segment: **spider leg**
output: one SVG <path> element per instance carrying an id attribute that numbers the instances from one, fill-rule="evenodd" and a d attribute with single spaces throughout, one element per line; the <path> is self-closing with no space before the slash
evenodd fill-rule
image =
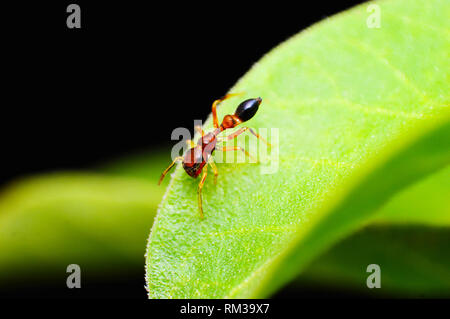
<path id="1" fill-rule="evenodd" d="M 248 157 L 252 159 L 257 162 L 259 161 L 253 156 L 249 153 L 243 148 L 239 146 L 224 146 L 223 148 L 218 146 L 217 145 L 216 150 L 227 152 L 225 151 L 241 151 Z"/>
<path id="2" fill-rule="evenodd" d="M 166 169 L 162 174 L 159 180 L 158 185 L 160 185 L 165 176 L 175 164 L 179 161 L 183 161 L 183 157 L 181 156 L 177 156 L 173 161 Z"/>
<path id="3" fill-rule="evenodd" d="M 214 101 L 212 105 L 212 109 L 213 121 L 214 128 L 218 128 L 219 127 L 219 123 L 216 110 L 218 105 L 223 101 L 231 97 L 241 95 L 244 93 L 230 93 L 232 94 L 227 94 L 223 97 Z"/>
<path id="4" fill-rule="evenodd" d="M 186 143 L 188 147 L 192 148 L 196 146 L 196 145 L 192 140 L 188 139 L 187 141 L 186 139 Z"/>
<path id="5" fill-rule="evenodd" d="M 269 143 L 252 129 L 248 127 L 243 127 L 229 135 L 222 137 L 218 137 L 218 141 L 230 140 L 235 138 L 241 134 L 248 130 L 256 137 L 262 141 L 270 147 L 271 147 L 271 144 Z"/>
<path id="6" fill-rule="evenodd" d="M 204 217 L 202 205 L 202 189 L 207 176 L 207 166 L 205 166 L 202 174 L 201 180 L 198 186 L 198 203 L 200 216 L 203 220 Z"/>
<path id="7" fill-rule="evenodd" d="M 217 184 L 218 170 L 216 166 L 212 157 L 211 156 L 208 162 L 208 163 L 211 167 L 214 173 L 214 184 Z"/>
<path id="8" fill-rule="evenodd" d="M 201 126 L 197 125 L 194 127 L 195 131 L 196 131 L 203 137 L 205 135 L 203 129 L 202 130 Z"/>

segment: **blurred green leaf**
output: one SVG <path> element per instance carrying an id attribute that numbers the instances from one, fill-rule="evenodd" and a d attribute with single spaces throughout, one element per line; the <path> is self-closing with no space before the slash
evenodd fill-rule
<path id="1" fill-rule="evenodd" d="M 378 225 L 393 224 L 417 224 L 444 227 L 450 227 L 450 207 L 449 203 L 450 197 L 450 166 L 424 179 L 401 192 L 380 209 L 370 222 Z"/>
<path id="2" fill-rule="evenodd" d="M 450 256 L 448 252 L 450 245 L 450 166 L 400 192 L 395 196 L 374 215 L 368 226 L 328 249 L 326 253 L 312 262 L 298 280 L 298 289 L 305 285 L 311 285 L 311 281 L 320 285 L 333 285 L 355 289 L 365 293 L 369 292 L 365 284 L 368 274 L 366 270 L 367 265 L 374 263 L 379 264 L 382 270 L 382 288 L 379 292 L 377 288 L 369 293 L 385 295 L 399 294 L 403 296 L 422 297 L 450 296 Z"/>
<path id="3" fill-rule="evenodd" d="M 47 175 L 29 178 L 18 181 L 3 190 L 0 196 L 0 282 L 13 281 L 20 277 L 24 280 L 39 278 L 43 276 L 52 278 L 66 275 L 66 268 L 70 263 L 79 264 L 84 274 L 91 277 L 106 276 L 129 269 L 140 269 L 144 258 L 146 239 L 163 192 L 157 185 L 155 180 L 146 181 L 139 179 L 82 173 L 56 173 Z"/>
<path id="4" fill-rule="evenodd" d="M 199 220 L 196 199 L 197 181 L 188 177 L 180 166 L 176 169 L 151 232 L 147 253 L 147 282 L 150 298 L 239 298 L 268 296 L 295 277 L 327 249 L 376 219 L 376 212 L 395 194 L 450 164 L 449 86 L 450 52 L 450 3 L 444 0 L 416 1 L 397 0 L 375 2 L 381 8 L 381 28 L 367 28 L 366 21 L 369 15 L 366 4 L 323 21 L 282 44 L 256 64 L 233 88 L 233 92 L 247 92 L 243 98 L 262 96 L 264 101 L 258 113 L 248 125 L 258 128 L 271 127 L 280 129 L 280 140 L 271 143 L 279 149 L 279 171 L 273 175 L 262 175 L 259 164 L 219 164 L 219 182 L 216 187 L 209 178 L 204 187 L 205 220 Z M 424 212 L 417 209 L 408 214 L 380 213 L 379 220 L 399 224 L 424 223 Z M 436 212 L 428 226 L 449 223 L 444 209 Z M 234 112 L 237 102 L 231 100 L 223 103 L 219 110 L 220 116 Z M 441 206 L 449 206 L 447 197 Z M 436 272 L 436 276 L 445 276 L 443 272 Z M 206 127 L 213 125 L 209 120 Z"/>
<path id="5" fill-rule="evenodd" d="M 450 297 L 450 256 L 448 252 L 450 245 L 450 231 L 448 227 L 435 227 L 413 224 L 404 225 L 380 225 L 367 227 L 329 249 L 326 254 L 314 260 L 300 277 L 297 284 L 299 289 L 306 284 L 325 285 L 329 288 L 334 286 L 350 289 L 354 292 L 384 296 L 423 297 Z M 369 290 L 366 285 L 366 279 L 371 274 L 366 271 L 369 264 L 379 264 L 381 271 L 381 289 L 375 289 Z"/>

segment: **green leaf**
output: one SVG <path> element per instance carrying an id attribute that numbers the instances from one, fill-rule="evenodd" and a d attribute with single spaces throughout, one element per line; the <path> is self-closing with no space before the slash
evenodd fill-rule
<path id="1" fill-rule="evenodd" d="M 279 168 L 277 174 L 261 175 L 261 164 L 219 164 L 219 182 L 216 187 L 209 178 L 203 188 L 205 219 L 199 219 L 196 198 L 198 180 L 191 179 L 180 167 L 176 169 L 152 229 L 147 250 L 147 284 L 150 298 L 239 298 L 268 296 L 295 277 L 310 263 L 330 247 L 372 221 L 377 210 L 395 194 L 449 164 L 450 160 L 449 88 L 450 50 L 450 2 L 443 0 L 411 1 L 398 0 L 374 2 L 381 8 L 381 28 L 367 28 L 367 3 L 319 23 L 282 44 L 263 58 L 237 83 L 232 92 L 247 92 L 243 98 L 261 96 L 264 102 L 249 125 L 256 128 L 279 128 L 279 141 L 272 141 L 273 147 L 279 150 Z M 228 100 L 219 108 L 219 117 L 233 112 L 238 101 Z M 433 217 L 434 225 L 449 219 L 440 212 Z M 410 215 L 412 221 L 425 220 Z M 404 223 L 408 215 L 398 220 Z M 242 137 L 238 143 L 245 145 Z M 205 127 L 212 127 L 209 120 Z"/>
<path id="2" fill-rule="evenodd" d="M 146 239 L 163 192 L 157 185 L 155 179 L 149 181 L 131 178 L 109 176 L 90 173 L 69 173 L 65 172 L 29 178 L 16 182 L 2 191 L 0 198 L 0 282 L 23 280 L 45 281 L 43 278 L 64 279 L 60 282 L 65 283 L 66 267 L 70 264 L 79 264 L 83 272 L 85 278 L 97 279 L 101 276 L 109 276 L 129 270 L 141 269 Z"/>
<path id="3" fill-rule="evenodd" d="M 396 293 L 406 296 L 435 296 L 450 295 L 450 254 L 446 253 L 450 244 L 450 207 L 448 203 L 450 196 L 450 166 L 400 192 L 378 211 L 369 225 L 331 248 L 323 255 L 310 264 L 300 278 L 298 285 L 312 281 L 320 285 L 332 285 L 349 287 L 367 292 L 365 281 L 367 277 L 366 266 L 376 261 L 382 269 L 382 290 L 377 293 Z"/>
<path id="4" fill-rule="evenodd" d="M 450 205 L 447 205 L 450 195 L 450 166 L 415 184 L 411 187 L 401 192 L 386 204 L 370 222 L 378 225 L 393 224 L 410 224 L 410 223 L 434 226 L 450 227 Z"/>
<path id="5" fill-rule="evenodd" d="M 312 262 L 299 278 L 296 284 L 300 287 L 306 284 L 311 284 L 330 287 L 342 287 L 363 293 L 369 293 L 382 296 L 425 297 L 437 297 L 450 296 L 450 254 L 448 254 L 448 248 L 450 244 L 450 232 L 448 227 L 434 227 L 408 224 L 404 225 L 381 226 L 381 225 L 367 227 L 329 249 L 327 253 Z M 369 275 L 366 270 L 368 265 L 377 263 L 381 270 L 381 289 L 368 290 L 366 284 L 366 280 Z"/>

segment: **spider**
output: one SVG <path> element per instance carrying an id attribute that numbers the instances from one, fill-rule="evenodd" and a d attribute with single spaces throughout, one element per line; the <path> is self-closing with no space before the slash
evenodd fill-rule
<path id="1" fill-rule="evenodd" d="M 200 127 L 195 128 L 201 135 L 196 144 L 191 141 L 187 141 L 191 147 L 184 156 L 177 156 L 162 174 L 158 184 L 160 184 L 166 175 L 177 162 L 182 162 L 184 169 L 189 176 L 196 178 L 202 173 L 201 179 L 198 188 L 198 204 L 200 216 L 203 220 L 204 217 L 202 205 L 202 189 L 207 176 L 207 168 L 206 164 L 210 164 L 215 176 L 214 182 L 217 182 L 218 171 L 213 160 L 212 155 L 215 150 L 226 151 L 242 151 L 246 156 L 254 159 L 246 150 L 238 146 L 226 147 L 220 147 L 216 145 L 218 141 L 229 140 L 233 139 L 248 130 L 256 137 L 260 139 L 270 147 L 271 145 L 261 137 L 252 129 L 248 127 L 243 127 L 231 134 L 225 137 L 219 136 L 219 134 L 228 129 L 234 128 L 240 124 L 249 120 L 255 115 L 262 101 L 260 97 L 245 100 L 239 104 L 234 114 L 225 116 L 220 125 L 217 116 L 216 109 L 221 102 L 231 97 L 240 94 L 228 94 L 223 97 L 214 101 L 212 105 L 212 112 L 214 129 L 206 135 Z"/>

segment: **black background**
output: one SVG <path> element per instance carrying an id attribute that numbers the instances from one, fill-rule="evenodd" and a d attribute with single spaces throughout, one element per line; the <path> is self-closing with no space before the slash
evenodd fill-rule
<path id="1" fill-rule="evenodd" d="M 363 1 L 317 1 L 240 2 L 216 1 L 205 4 L 196 1 L 170 2 L 58 1 L 52 2 L 36 1 L 2 4 L 2 81 L 0 134 L 2 138 L 0 180 L 1 186 L 17 177 L 34 173 L 64 169 L 86 169 L 105 160 L 161 145 L 171 144 L 170 135 L 175 127 L 193 127 L 193 119 L 205 119 L 209 113 L 212 101 L 221 96 L 259 59 L 275 46 L 306 27 Z M 93 296 L 112 296 L 119 290 L 122 296 L 145 298 L 141 268 L 134 278 L 132 274 L 118 289 L 102 285 L 80 290 Z M 81 6 L 81 29 L 67 29 L 66 24 L 66 6 L 72 2 Z M 39 295 L 41 288 L 37 286 L 30 294 Z"/>
<path id="2" fill-rule="evenodd" d="M 77 1 L 81 8 L 81 29 L 67 29 L 66 24 L 68 1 L 43 2 L 33 1 L 12 5 L 2 5 L 2 49 L 3 53 L 1 109 L 2 162 L 0 181 L 4 183 L 19 175 L 58 169 L 70 169 L 85 168 L 107 159 L 171 142 L 170 135 L 175 127 L 193 127 L 193 119 L 205 119 L 209 113 L 212 101 L 221 96 L 259 59 L 273 47 L 313 23 L 362 1 L 317 1 L 283 2 L 217 2 L 213 5 L 190 1 L 155 3 L 151 2 Z"/>

